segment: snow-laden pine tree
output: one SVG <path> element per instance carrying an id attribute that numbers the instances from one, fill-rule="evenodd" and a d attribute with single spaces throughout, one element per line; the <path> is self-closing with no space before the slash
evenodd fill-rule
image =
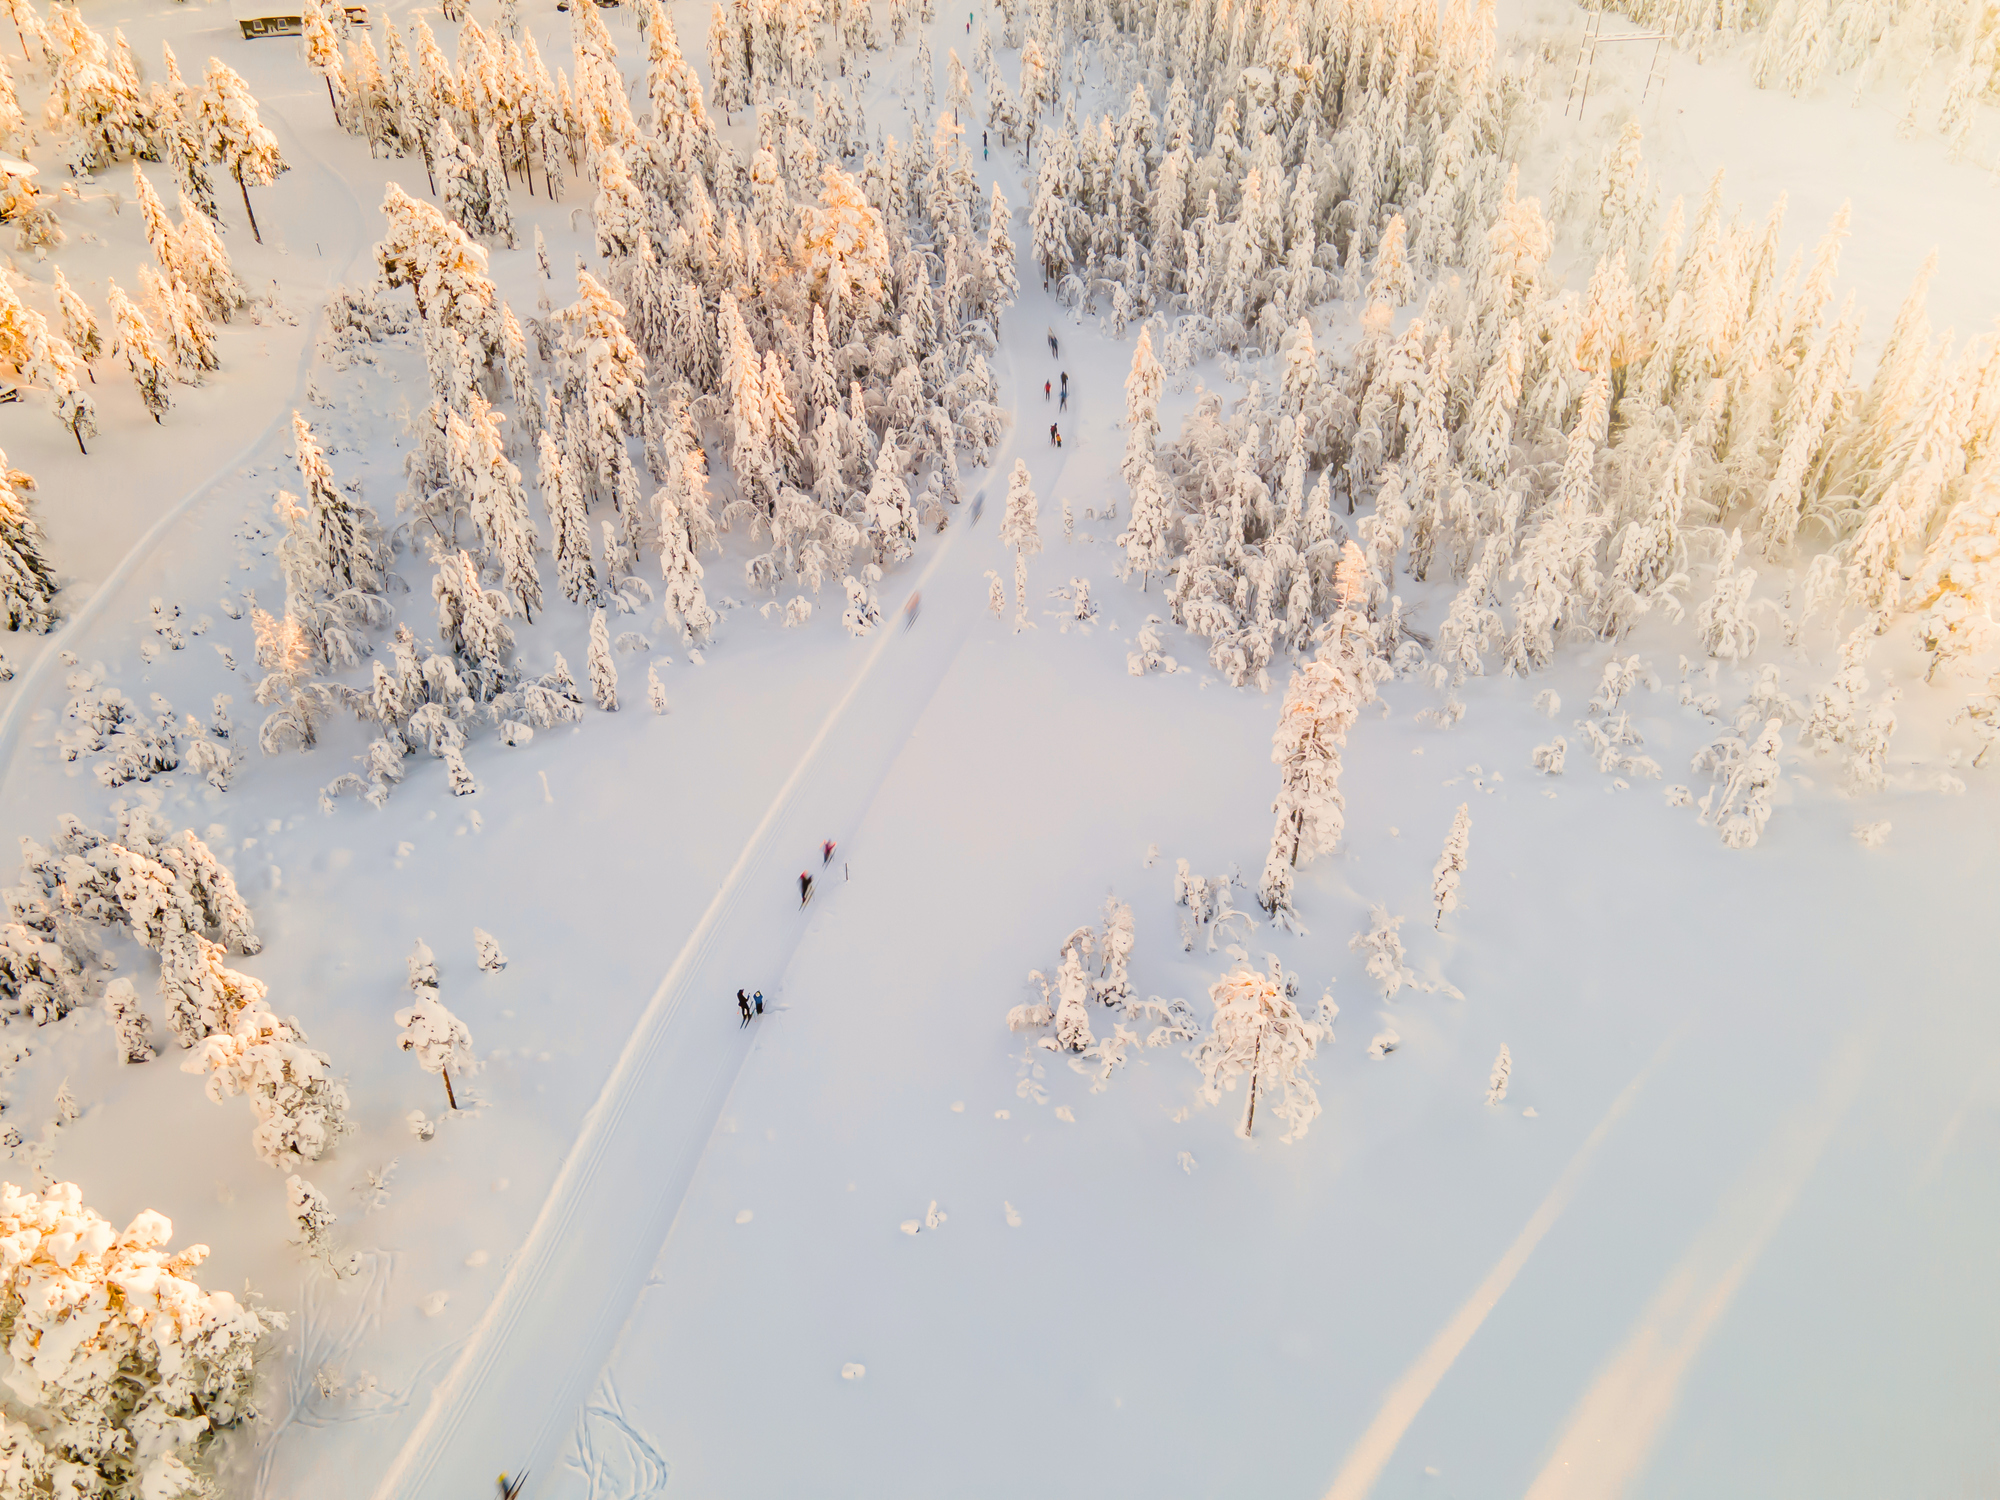
<path id="1" fill-rule="evenodd" d="M 587 666 L 594 699 L 601 710 L 608 712 L 616 711 L 618 707 L 617 674 L 604 610 L 600 607 L 592 615 L 587 653 Z"/>
<path id="2" fill-rule="evenodd" d="M 538 480 L 552 526 L 552 545 L 562 592 L 574 604 L 596 599 L 598 591 L 589 527 L 581 480 L 566 444 L 550 429 L 540 434 Z"/>
<path id="3" fill-rule="evenodd" d="M 395 1013 L 395 1022 L 401 1030 L 397 1041 L 401 1050 L 412 1053 L 424 1071 L 442 1076 L 451 1110 L 458 1109 L 450 1071 L 456 1066 L 462 1075 L 477 1065 L 470 1032 L 463 1023 L 444 1006 L 439 995 L 439 979 L 432 952 L 420 939 L 408 959 L 408 985 L 415 997 L 411 1005 Z"/>
<path id="4" fill-rule="evenodd" d="M 1259 903 L 1278 920 L 1291 911 L 1292 870 L 1335 848 L 1344 823 L 1344 801 L 1339 788 L 1341 746 L 1360 709 L 1375 697 L 1375 680 L 1369 665 L 1365 621 L 1346 609 L 1337 616 L 1333 633 L 1312 660 L 1297 668 L 1290 681 L 1273 739 L 1272 760 L 1280 769 L 1280 788 L 1272 806 L 1275 820 L 1265 868 L 1259 887 Z"/>
<path id="5" fill-rule="evenodd" d="M 1443 913 L 1456 908 L 1458 887 L 1466 865 L 1470 825 L 1469 804 L 1461 803 L 1455 814 L 1440 858 L 1433 870 L 1433 898 L 1438 912 L 1434 926 L 1440 925 Z"/>
<path id="6" fill-rule="evenodd" d="M 1089 928 L 1079 928 L 1063 945 L 1056 984 L 1056 1001 L 1053 1015 L 1057 1041 L 1063 1048 L 1080 1052 L 1094 1044 L 1087 1006 L 1091 988 L 1088 965 L 1094 940 Z"/>
<path id="7" fill-rule="evenodd" d="M 169 356 L 145 315 L 113 280 L 107 280 L 107 293 L 114 329 L 114 345 L 125 359 L 145 408 L 158 424 L 171 405 Z"/>
<path id="8" fill-rule="evenodd" d="M 1280 1140 L 1289 1143 L 1304 1133 L 1321 1111 L 1316 1093 L 1317 1081 L 1310 1068 L 1320 1037 L 1319 1025 L 1305 1020 L 1277 978 L 1241 967 L 1217 981 L 1209 990 L 1214 1009 L 1209 1030 L 1191 1054 L 1203 1076 L 1202 1094 L 1209 1103 L 1218 1103 L 1224 1090 L 1233 1091 L 1239 1077 L 1249 1078 L 1245 1117 L 1239 1131 L 1246 1139 L 1254 1135 L 1255 1112 L 1260 1092 L 1278 1095 L 1269 1107 L 1289 1128 Z"/>
<path id="9" fill-rule="evenodd" d="M 419 313 L 426 323 L 451 332 L 470 348 L 477 363 L 484 364 L 493 358 L 501 346 L 500 302 L 487 271 L 487 253 L 433 206 L 414 198 L 392 183 L 386 189 L 382 210 L 389 223 L 385 238 L 374 249 L 387 286 L 411 286 Z"/>
<path id="10" fill-rule="evenodd" d="M 1038 503 L 1025 461 L 1018 459 L 1010 474 L 999 538 L 1001 544 L 1015 549 L 1017 629 L 1029 623 L 1026 593 L 1026 558 L 1041 551 L 1038 523 Z"/>
<path id="11" fill-rule="evenodd" d="M 8 1491 L 22 1497 L 85 1496 L 127 1500 L 200 1495 L 211 1485 L 196 1469 L 219 1434 L 254 1416 L 255 1361 L 260 1344 L 283 1320 L 242 1305 L 227 1291 L 206 1291 L 192 1277 L 209 1252 L 202 1244 L 169 1254 L 173 1228 L 166 1216 L 147 1210 L 121 1232 L 86 1206 L 75 1184 L 57 1183 L 38 1194 L 0 1183 L 0 1241 L 11 1248 L 0 1264 L 0 1322 L 11 1361 L 9 1409 L 0 1413 L 0 1449 Z"/>
<path id="12" fill-rule="evenodd" d="M 180 223 L 174 231 L 175 273 L 200 300 L 210 315 L 226 321 L 234 311 L 248 305 L 249 295 L 235 272 L 213 221 L 182 187 L 179 197 Z"/>
<path id="13" fill-rule="evenodd" d="M 150 1040 L 150 1022 L 131 979 L 122 977 L 112 980 L 106 987 L 104 997 L 105 1014 L 116 1038 L 120 1064 L 141 1063 L 152 1060 L 157 1054 Z"/>
<path id="14" fill-rule="evenodd" d="M 71 287 L 59 266 L 53 268 L 53 286 L 64 325 L 64 337 L 78 356 L 87 365 L 99 358 L 103 351 L 103 343 L 97 319 L 86 301 Z"/>
<path id="15" fill-rule="evenodd" d="M 1508 1090 L 1512 1064 L 1508 1047 L 1503 1042 L 1492 1066 L 1486 1098 L 1487 1105 L 1496 1106 L 1504 1100 Z"/>
<path id="16" fill-rule="evenodd" d="M 257 103 L 241 77 L 218 59 L 210 59 L 196 113 L 209 159 L 221 163 L 238 184 L 254 237 L 262 242 L 248 193 L 249 185 L 268 186 L 288 167 L 274 134 L 261 123 Z"/>
<path id="17" fill-rule="evenodd" d="M 59 585 L 45 556 L 43 535 L 24 497 L 36 487 L 32 476 L 8 466 L 5 453 L 0 451 L 0 610 L 8 629 L 46 632 L 53 629 L 57 614 L 55 599 Z"/>
<path id="18" fill-rule="evenodd" d="M 453 409 L 446 414 L 446 457 L 448 473 L 465 498 L 466 512 L 478 528 L 489 556 L 500 564 L 504 582 L 529 623 L 543 600 L 535 556 L 540 544 L 528 511 L 520 470 L 508 459 L 501 424 L 507 419 L 473 390 L 463 413 Z"/>
<path id="19" fill-rule="evenodd" d="M 1412 976 L 1404 961 L 1404 949 L 1398 931 L 1403 918 L 1390 916 L 1385 908 L 1377 906 L 1371 908 L 1370 930 L 1350 938 L 1350 950 L 1367 952 L 1366 971 L 1378 985 L 1384 999 L 1392 998 Z"/>

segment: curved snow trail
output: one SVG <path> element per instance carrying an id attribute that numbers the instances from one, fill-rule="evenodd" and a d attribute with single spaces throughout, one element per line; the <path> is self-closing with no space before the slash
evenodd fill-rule
<path id="1" fill-rule="evenodd" d="M 1875 1047 L 1866 1027 L 1850 1035 L 1826 1068 L 1818 1095 L 1790 1113 L 1732 1186 L 1708 1224 L 1659 1287 L 1620 1347 L 1574 1408 L 1552 1454 L 1527 1491 L 1527 1500 L 1616 1500 L 1638 1474 L 1671 1415 L 1689 1367 L 1808 1180 L 1865 1079 Z"/>
<path id="2" fill-rule="evenodd" d="M 49 636 L 0 713 L 0 786 L 12 765 L 23 723 L 57 665 L 60 652 L 83 636 L 142 565 L 156 553 L 165 537 L 234 470 L 258 453 L 288 424 L 292 411 L 301 405 L 317 348 L 316 327 L 303 343 L 291 395 L 263 430 L 165 510 L 110 571 L 86 601 Z M 274 106 L 262 105 L 263 112 L 285 129 L 286 147 L 343 195 L 349 203 L 347 253 L 328 285 L 343 281 L 359 251 L 360 236 L 353 229 L 361 222 L 362 206 L 345 179 L 309 148 Z M 311 315 L 315 326 L 324 315 L 323 305 Z"/>
<path id="3" fill-rule="evenodd" d="M 1609 1106 L 1505 1254 L 1414 1363 L 1390 1389 L 1373 1421 L 1350 1451 L 1324 1500 L 1362 1500 L 1370 1493 L 1403 1436 L 1446 1373 L 1492 1311 L 1542 1239 L 1569 1205 L 1605 1139 L 1634 1103 L 1645 1081 L 1683 1036 L 1685 1027 L 1673 1032 Z"/>

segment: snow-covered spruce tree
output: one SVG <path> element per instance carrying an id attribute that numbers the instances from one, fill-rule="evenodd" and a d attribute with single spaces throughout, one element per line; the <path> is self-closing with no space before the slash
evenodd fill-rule
<path id="1" fill-rule="evenodd" d="M 345 1116 L 350 1101 L 343 1085 L 332 1076 L 329 1057 L 311 1047 L 296 1024 L 273 1015 L 263 1000 L 263 987 L 259 984 L 222 1028 L 211 1032 L 182 1064 L 182 1071 L 206 1076 L 205 1090 L 215 1103 L 237 1093 L 246 1096 L 259 1119 L 251 1140 L 258 1157 L 274 1167 L 291 1168 L 318 1159 L 352 1130 Z"/>
<path id="2" fill-rule="evenodd" d="M 1204 1099 L 1217 1104 L 1224 1090 L 1234 1090 L 1238 1078 L 1247 1076 L 1249 1085 L 1245 1116 L 1239 1131 L 1246 1138 L 1252 1137 L 1259 1092 L 1278 1092 L 1271 1109 L 1289 1128 L 1280 1139 L 1288 1144 L 1304 1133 L 1321 1111 L 1316 1093 L 1317 1081 L 1310 1068 L 1321 1035 L 1318 1025 L 1304 1020 L 1283 986 L 1272 976 L 1242 967 L 1218 980 L 1209 991 L 1215 1009 L 1208 1032 L 1190 1054 L 1202 1073 Z"/>
<path id="3" fill-rule="evenodd" d="M 1433 898 L 1438 912 L 1434 926 L 1440 925 L 1443 914 L 1457 906 L 1457 892 L 1466 864 L 1470 825 L 1469 804 L 1462 803 L 1455 813 L 1441 856 L 1433 872 Z"/>
<path id="4" fill-rule="evenodd" d="M 75 1184 L 59 1183 L 38 1194 L 0 1183 L 0 1326 L 12 1364 L 9 1409 L 0 1413 L 0 1450 L 8 1492 L 22 1497 L 85 1496 L 132 1500 L 213 1493 L 213 1481 L 198 1468 L 217 1435 L 251 1418 L 256 1355 L 265 1335 L 284 1326 L 283 1316 L 246 1308 L 226 1291 L 206 1291 L 192 1278 L 209 1251 L 201 1244 L 170 1254 L 171 1222 L 158 1212 L 143 1211 L 122 1233 L 85 1205 Z"/>
<path id="5" fill-rule="evenodd" d="M 420 317 L 427 323 L 455 333 L 468 346 L 478 364 L 490 363 L 501 347 L 500 299 L 486 271 L 487 254 L 432 205 L 416 200 L 392 183 L 386 189 L 382 210 L 388 221 L 388 232 L 374 251 L 387 286 L 411 286 Z"/>
<path id="6" fill-rule="evenodd" d="M 373 512 L 340 490 L 311 426 L 295 411 L 293 422 L 294 451 L 304 493 L 303 501 L 281 490 L 274 507 L 287 532 L 278 549 L 281 572 L 286 584 L 286 615 L 298 624 L 314 659 L 333 667 L 352 666 L 368 653 L 363 628 L 387 623 L 388 606 L 383 594 L 385 554 Z"/>
<path id="7" fill-rule="evenodd" d="M 24 472 L 10 468 L 4 452 L 0 452 L 0 608 L 7 628 L 45 633 L 53 628 L 58 614 L 55 601 L 58 585 L 52 569 L 44 555 L 44 538 L 25 497 L 35 489 L 35 480 Z"/>
<path id="8" fill-rule="evenodd" d="M 1090 991 L 1089 962 L 1094 939 L 1089 927 L 1077 929 L 1063 945 L 1058 970 L 1054 1016 L 1057 1043 L 1068 1050 L 1080 1052 L 1094 1043 L 1087 1006 Z"/>
<path id="9" fill-rule="evenodd" d="M 12 288 L 0 278 L 0 360 L 13 364 L 26 381 L 45 390 L 58 421 L 75 436 L 80 452 L 86 452 L 85 439 L 96 433 L 95 404 L 82 388 L 86 373 L 84 364 L 66 338 L 51 331 L 41 313 L 24 305 Z"/>
<path id="10" fill-rule="evenodd" d="M 439 981 L 432 951 L 419 939 L 408 960 L 409 986 L 415 997 L 411 1005 L 395 1013 L 396 1024 L 402 1029 L 398 1039 L 399 1048 L 413 1054 L 424 1071 L 442 1075 L 450 1109 L 458 1109 L 449 1070 L 456 1065 L 462 1074 L 476 1066 L 471 1035 L 463 1023 L 444 1006 L 439 995 Z"/>
<path id="11" fill-rule="evenodd" d="M 475 391 L 469 392 L 465 411 L 451 410 L 446 415 L 447 470 L 465 498 L 465 508 L 485 543 L 488 555 L 496 561 L 515 605 L 530 623 L 543 600 L 535 556 L 539 543 L 529 513 L 520 470 L 508 459 L 501 425 L 506 419 Z"/>
<path id="12" fill-rule="evenodd" d="M 104 997 L 105 1013 L 116 1037 L 120 1064 L 142 1063 L 151 1060 L 157 1055 L 150 1039 L 150 1021 L 140 1002 L 135 986 L 130 979 L 121 977 L 110 982 L 106 987 Z"/>
<path id="13" fill-rule="evenodd" d="M 210 59 L 196 113 L 209 158 L 222 164 L 238 185 L 255 239 L 262 241 L 248 194 L 249 185 L 268 186 L 289 167 L 272 132 L 262 124 L 256 102 L 241 77 L 218 59 Z"/>
<path id="14" fill-rule="evenodd" d="M 504 619 L 512 608 L 504 593 L 483 588 L 476 563 L 466 551 L 439 551 L 432 556 L 438 570 L 433 582 L 433 597 L 438 606 L 439 635 L 464 665 L 463 676 L 475 699 L 488 701 L 511 685 L 514 638 Z"/>
<path id="15" fill-rule="evenodd" d="M 1103 926 L 1096 943 L 1101 956 L 1099 974 L 1095 987 L 1098 1000 L 1104 1004 L 1122 1006 L 1133 997 L 1127 969 L 1135 941 L 1131 907 L 1108 895 L 1105 903 Z"/>
<path id="16" fill-rule="evenodd" d="M 1332 635 L 1313 660 L 1302 665 L 1292 676 L 1273 738 L 1272 760 L 1280 769 L 1280 787 L 1272 808 L 1275 818 L 1271 842 L 1259 888 L 1259 903 L 1276 919 L 1289 919 L 1293 869 L 1335 848 L 1344 823 L 1344 800 L 1339 789 L 1340 747 L 1361 708 L 1375 697 L 1375 683 L 1364 641 L 1365 623 L 1349 611 L 1341 612 Z"/>
<path id="17" fill-rule="evenodd" d="M 618 707 L 617 674 L 604 610 L 600 608 L 592 614 L 587 655 L 587 666 L 594 698 L 600 710 L 613 713 Z"/>
<path id="18" fill-rule="evenodd" d="M 1038 523 L 1038 503 L 1025 461 L 1018 459 L 1010 474 L 999 539 L 1002 544 L 1015 549 L 1016 629 L 1029 625 L 1026 591 L 1026 558 L 1041 551 Z"/>
<path id="19" fill-rule="evenodd" d="M 169 357 L 145 315 L 113 281 L 107 280 L 107 295 L 115 329 L 114 344 L 125 359 L 146 410 L 159 423 L 165 410 L 171 407 Z"/>

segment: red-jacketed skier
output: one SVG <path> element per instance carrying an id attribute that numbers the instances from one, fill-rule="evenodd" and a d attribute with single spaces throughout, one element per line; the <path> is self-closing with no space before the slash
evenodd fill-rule
<path id="1" fill-rule="evenodd" d="M 822 847 L 823 861 L 823 867 L 829 863 L 836 847 L 835 842 L 830 838 L 825 840 Z"/>

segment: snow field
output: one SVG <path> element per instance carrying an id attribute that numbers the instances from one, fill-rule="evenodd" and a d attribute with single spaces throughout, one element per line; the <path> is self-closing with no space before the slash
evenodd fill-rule
<path id="1" fill-rule="evenodd" d="M 312 801 L 366 739 L 344 724 L 307 758 L 252 759 L 225 795 L 187 774 L 110 794 L 53 755 L 69 650 L 139 702 L 155 690 L 197 715 L 223 690 L 247 734 L 249 631 L 214 602 L 247 581 L 272 601 L 270 488 L 298 486 L 283 448 L 321 260 L 365 268 L 382 182 L 416 163 L 364 161 L 288 45 L 240 46 L 221 17 L 201 33 L 246 71 L 295 168 L 257 199 L 270 250 L 229 239 L 246 281 L 271 266 L 299 326 L 223 330 L 224 372 L 152 426 L 117 368 L 97 388 L 107 430 L 85 471 L 45 413 L 13 407 L 65 571 L 106 581 L 33 672 L 3 689 L 9 827 L 45 839 L 55 815 L 152 797 L 233 865 L 268 946 L 244 965 L 348 1075 L 361 1132 L 314 1170 L 364 1271 L 341 1289 L 307 1279 L 282 1243 L 282 1181 L 247 1156 L 242 1105 L 210 1106 L 170 1064 L 118 1071 L 95 1011 L 35 1033 L 9 1079 L 10 1115 L 30 1138 L 62 1080 L 85 1106 L 44 1161 L 116 1224 L 151 1206 L 215 1250 L 206 1285 L 255 1284 L 302 1315 L 283 1346 L 270 1422 L 228 1456 L 238 1493 L 438 1493 L 532 1461 L 537 1494 L 1060 1493 L 1865 1494 L 1974 1481 L 1991 1467 L 1980 1361 L 2000 1314 L 1978 1253 L 1995 1223 L 1991 890 L 1991 779 L 1939 796 L 1956 689 L 1930 693 L 1900 640 L 1870 663 L 1909 685 L 1889 791 L 1848 799 L 1835 762 L 1790 757 L 1766 839 L 1738 854 L 1662 796 L 1718 727 L 1673 700 L 1684 635 L 1645 627 L 1628 641 L 1664 682 L 1626 699 L 1662 780 L 1600 774 L 1577 727 L 1609 648 L 1571 648 L 1544 681 L 1469 680 L 1459 729 L 1417 725 L 1436 693 L 1396 681 L 1347 738 L 1343 849 L 1297 873 L 1302 938 L 1258 926 L 1242 947 L 1298 973 L 1307 1013 L 1330 979 L 1342 1015 L 1317 1064 L 1325 1113 L 1296 1145 L 1236 1136 L 1243 1091 L 1202 1109 L 1181 1047 L 1138 1053 L 1102 1094 L 1003 1020 L 1110 890 L 1135 909 L 1137 993 L 1204 998 L 1228 955 L 1180 951 L 1172 865 L 1255 876 L 1275 780 L 1267 746 L 1281 694 L 1228 689 L 1184 631 L 1162 631 L 1188 673 L 1129 678 L 1123 657 L 1162 595 L 1115 582 L 1115 533 L 1083 508 L 1131 503 L 1116 472 L 1129 352 L 1025 286 L 993 368 L 1018 421 L 969 515 L 881 584 L 881 633 L 856 644 L 837 627 L 837 588 L 801 632 L 730 609 L 702 666 L 640 611 L 650 650 L 617 654 L 624 710 L 511 751 L 477 741 L 478 796 L 458 802 L 426 759 L 380 813 L 349 797 L 323 818 Z M 1970 247 L 1990 240 L 1992 192 L 1931 139 L 1910 143 L 1674 57 L 1669 92 L 1646 107 L 1648 166 L 1692 201 L 1718 163 L 1750 220 L 1790 190 L 1787 242 L 1810 244 L 1841 197 L 1858 199 L 1841 286 L 1860 286 L 1873 348 L 1932 237 L 1945 242 L 1932 322 L 1981 327 L 1995 308 Z M 306 407 L 340 474 L 387 518 L 422 368 L 409 348 L 325 384 L 332 413 Z M 421 936 L 487 1064 L 460 1086 L 479 1104 L 419 1144 L 402 1117 L 440 1112 L 441 1085 L 391 1050 L 408 946 Z M 984 572 L 1013 573 L 995 535 L 1014 454 L 1034 473 L 1043 550 L 1028 562 L 1031 632 L 985 613 Z M 1457 988 L 1378 997 L 1349 943 L 1378 903 L 1401 918 L 1411 969 Z M 1460 905 L 1432 930 L 1431 870 L 1458 804 L 1473 817 Z M 558 649 L 582 678 L 587 614 L 557 607 L 517 635 L 538 668 Z M 140 658 L 154 596 L 214 620 L 184 651 Z M 544 225 L 559 268 L 588 240 L 574 193 Z M 802 914 L 791 879 L 828 835 L 841 852 Z M 533 305 L 531 252 L 491 257 L 517 312 Z M 710 603 L 743 596 L 735 541 L 709 568 Z M 1048 591 L 1087 576 L 1100 613 L 1086 628 Z M 69 473 L 118 474 L 84 509 L 55 500 Z M 877 115 L 891 126 L 903 52 L 875 63 Z M 177 40 L 189 12 L 162 3 L 125 25 Z M 645 711 L 644 663 L 660 656 L 672 712 Z M 132 218 L 64 204 L 70 222 L 131 236 Z M 508 950 L 505 974 L 474 967 L 475 923 Z M 1566 774 L 1535 775 L 1531 747 L 1567 736 Z M 933 27 L 935 62 L 972 52 L 948 14 Z M 1502 1042 L 1515 1063 L 1504 1106 L 1482 1102 Z M 768 1015 L 738 1030 L 735 987 L 762 987 Z M 1032 395 L 1059 368 L 1072 375 L 1068 415 Z M 1399 582 L 1430 628 L 1451 596 Z M 1606 87 L 1592 130 L 1614 136 L 1625 99 Z M 691 60 L 706 18 L 690 3 L 676 17 Z M 893 613 L 921 581 L 925 608 L 907 636 Z M 1194 401 L 1169 383 L 1163 444 Z M 1748 679 L 1725 665 L 1717 687 L 1731 713 Z M 1060 539 L 1062 499 L 1095 545 Z M 215 461 L 263 420 L 254 457 Z M 536 17 L 552 66 L 567 27 Z M 1552 721 L 1529 706 L 1545 685 L 1565 700 Z"/>

